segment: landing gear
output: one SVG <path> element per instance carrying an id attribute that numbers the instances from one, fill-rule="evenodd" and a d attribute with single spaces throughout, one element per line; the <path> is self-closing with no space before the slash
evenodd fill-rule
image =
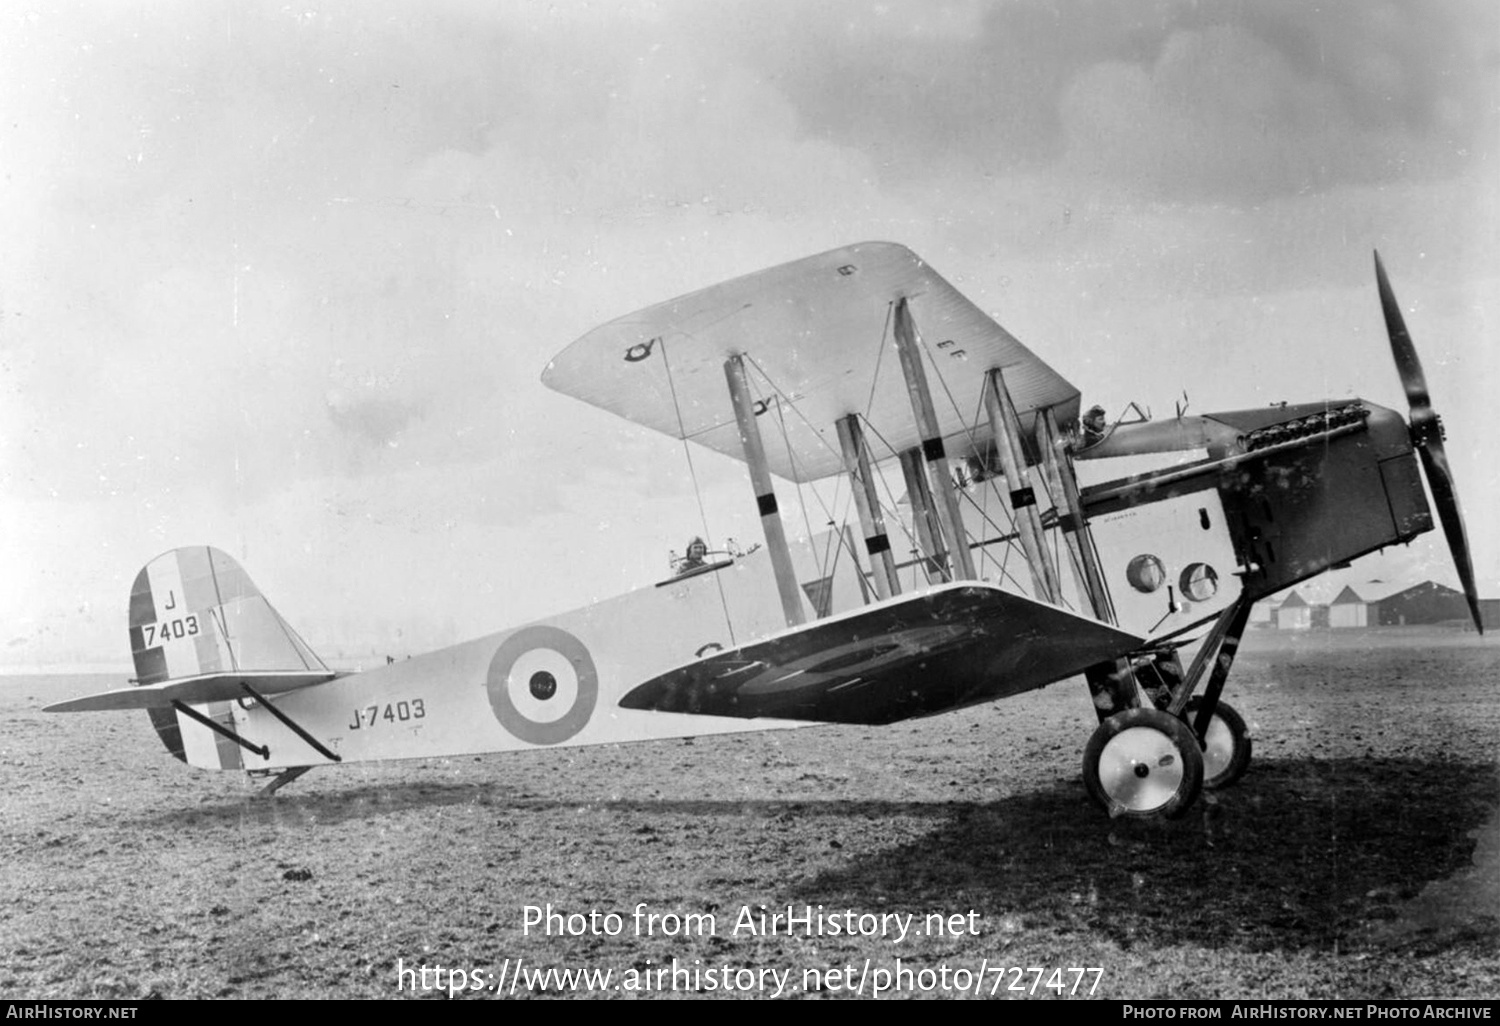
<path id="1" fill-rule="evenodd" d="M 1086 675 L 1101 722 L 1084 749 L 1084 782 L 1091 796 L 1113 816 L 1177 818 L 1187 811 L 1203 790 L 1229 787 L 1245 773 L 1251 758 L 1251 740 L 1244 720 L 1234 709 L 1219 700 L 1249 618 L 1253 598 L 1246 592 L 1221 612 L 1199 646 L 1190 668 L 1184 672 L 1175 645 L 1163 645 L 1135 653 L 1133 658 L 1090 668 Z M 1207 683 L 1203 696 L 1192 695 L 1206 677 Z"/>
<path id="2" fill-rule="evenodd" d="M 1229 704 L 1219 701 L 1203 732 L 1202 753 L 1204 765 L 1203 788 L 1213 790 L 1228 787 L 1237 782 L 1245 772 L 1251 762 L 1252 744 L 1248 729 L 1242 717 Z M 1187 704 L 1185 718 L 1196 733 L 1197 721 L 1204 703 L 1203 697 L 1194 697 Z"/>
<path id="3" fill-rule="evenodd" d="M 1183 814 L 1197 799 L 1204 782 L 1204 758 L 1194 733 L 1182 720 L 1156 709 L 1134 708 L 1111 715 L 1095 730 L 1083 754 L 1083 777 L 1088 793 L 1113 816 L 1174 818 Z"/>

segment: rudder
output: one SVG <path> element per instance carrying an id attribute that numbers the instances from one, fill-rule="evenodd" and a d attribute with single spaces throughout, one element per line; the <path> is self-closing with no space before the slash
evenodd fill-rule
<path id="1" fill-rule="evenodd" d="M 155 558 L 139 571 L 132 587 L 129 603 L 129 629 L 136 684 L 147 685 L 207 674 L 272 671 L 327 671 L 326 665 L 278 614 L 232 557 L 208 545 L 174 549 Z M 147 710 L 153 726 L 171 754 L 191 765 L 232 770 L 243 766 L 239 747 L 172 709 L 160 708 Z M 196 710 L 227 727 L 233 727 L 232 703 L 225 701 L 195 706 Z"/>

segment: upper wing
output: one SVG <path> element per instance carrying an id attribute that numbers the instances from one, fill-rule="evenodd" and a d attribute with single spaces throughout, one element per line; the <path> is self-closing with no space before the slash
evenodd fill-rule
<path id="1" fill-rule="evenodd" d="M 1034 410 L 1051 405 L 1064 425 L 1077 417 L 1079 392 L 908 249 L 892 243 L 870 241 L 753 273 L 622 317 L 584 335 L 553 359 L 541 378 L 549 387 L 677 438 L 687 438 L 739 460 L 743 452 L 722 366 L 731 355 L 744 354 L 751 382 L 785 434 L 786 443 L 765 446 L 773 473 L 796 481 L 814 480 L 843 470 L 834 422 L 851 412 L 865 415 L 895 452 L 921 443 L 896 354 L 890 351 L 892 306 L 904 296 L 934 364 L 932 387 L 940 428 L 951 454 L 972 452 L 968 430 L 979 411 L 985 371 L 1000 367 L 1023 421 Z M 982 443 L 986 427 L 974 439 Z"/>
<path id="2" fill-rule="evenodd" d="M 627 693 L 619 704 L 624 708 L 745 718 L 762 717 L 844 723 L 881 724 L 983 702 L 1037 688 L 1139 647 L 1142 639 L 1112 627 L 982 583 L 964 581 L 825 620 L 731 651 L 714 655 L 645 682 Z"/>

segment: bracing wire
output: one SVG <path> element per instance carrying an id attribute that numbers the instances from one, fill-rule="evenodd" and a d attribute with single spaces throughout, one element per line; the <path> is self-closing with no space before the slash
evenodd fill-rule
<path id="1" fill-rule="evenodd" d="M 989 514 L 986 507 L 981 506 L 965 491 L 965 496 L 977 508 L 988 525 L 996 530 L 1005 540 L 1005 560 L 999 560 L 990 555 L 986 545 L 981 552 L 981 565 L 986 557 L 998 565 L 1000 578 L 1013 581 L 1018 588 L 1024 588 L 1016 578 L 1007 571 L 1009 556 L 1018 550 L 1019 533 L 1013 513 L 1005 503 L 999 503 L 1000 509 L 1004 511 L 1008 526 L 1004 530 Z M 984 394 L 981 390 L 972 422 L 977 427 L 984 405 Z M 992 486 L 984 491 L 987 498 L 996 489 Z"/>
<path id="2" fill-rule="evenodd" d="M 666 341 L 664 335 L 660 341 L 661 351 L 680 436 L 682 441 L 698 508 L 705 541 L 711 542 L 712 537 L 692 456 L 690 444 L 687 439 L 682 413 L 671 370 Z M 724 615 L 726 628 L 732 646 L 737 645 L 732 620 L 730 616 L 722 581 L 719 574 L 713 574 Z"/>
<path id="3" fill-rule="evenodd" d="M 815 534 L 810 521 L 809 507 L 805 500 L 799 461 L 793 448 L 784 413 L 789 408 L 809 427 L 824 447 L 833 452 L 825 437 L 796 407 L 787 395 L 754 359 L 753 355 L 746 353 L 745 358 L 755 369 L 770 388 L 776 400 L 777 420 L 797 494 L 809 546 L 813 545 Z M 847 506 L 853 497 L 847 498 L 843 519 L 837 517 L 829 505 L 837 506 L 843 482 L 841 474 L 836 482 L 833 499 L 826 501 L 814 483 L 808 486 L 829 524 L 836 527 L 847 521 Z M 813 549 L 820 577 L 829 577 L 829 550 L 827 546 L 821 556 Z M 833 560 L 835 568 L 838 554 L 835 550 Z"/>
<path id="4" fill-rule="evenodd" d="M 841 451 L 829 443 L 823 432 L 804 415 L 791 400 L 791 396 L 777 384 L 751 354 L 745 352 L 744 357 L 759 373 L 777 397 L 786 401 L 785 405 L 803 422 L 816 438 L 821 446 L 832 454 L 841 456 Z M 783 422 L 783 432 L 789 446 L 790 439 Z"/>
<path id="5" fill-rule="evenodd" d="M 883 473 L 875 473 L 876 478 L 889 500 L 888 506 L 884 503 L 880 504 L 882 514 L 895 522 L 913 550 L 920 551 L 920 545 L 914 531 L 903 522 L 899 512 L 899 503 Z M 879 442 L 892 454 L 899 456 L 891 445 L 880 433 L 873 423 L 862 417 L 862 421 Z"/>
<path id="6" fill-rule="evenodd" d="M 791 448 L 790 433 L 787 429 L 782 406 L 792 411 L 813 434 L 820 444 L 830 453 L 841 456 L 841 451 L 832 446 L 822 432 L 799 410 L 786 391 L 780 388 L 765 370 L 757 363 L 752 354 L 746 353 L 744 357 L 762 377 L 778 399 L 777 409 L 783 438 L 787 448 L 788 460 L 798 487 L 799 501 L 801 496 L 801 476 L 796 467 L 797 462 L 795 454 Z M 825 515 L 831 518 L 832 514 L 817 488 L 812 488 L 813 493 Z M 841 488 L 842 480 L 835 488 Z"/>
<path id="7" fill-rule="evenodd" d="M 872 409 L 887 340 L 889 336 L 894 307 L 894 303 L 888 302 L 886 316 L 877 350 L 877 358 L 871 381 L 871 385 L 864 416 L 867 421 L 869 414 Z"/>
<path id="8" fill-rule="evenodd" d="M 925 339 L 918 330 L 916 334 L 921 350 L 918 359 L 924 355 L 935 373 L 953 411 L 960 423 L 971 448 L 976 452 L 980 451 L 977 430 L 984 399 L 981 391 L 972 420 L 964 416 L 938 362 L 932 353 Z M 990 526 L 1007 538 L 1005 543 L 1008 550 L 1014 546 L 1015 525 L 1012 518 L 1009 530 L 1003 530 L 973 498 L 965 492 L 964 496 Z M 1020 589 L 1020 583 L 1006 571 L 1005 563 L 999 563 L 1001 578 L 1010 580 Z M 988 554 L 981 550 L 981 565 Z M 889 450 L 891 445 L 882 438 L 882 442 Z M 969 544 L 966 537 L 963 543 Z M 872 400 L 874 390 L 872 385 Z"/>
<path id="9" fill-rule="evenodd" d="M 916 334 L 923 354 L 927 359 L 938 379 L 953 411 L 958 419 L 971 446 L 978 452 L 978 443 L 973 429 L 969 427 L 967 421 L 957 403 L 955 398 L 942 373 L 942 369 L 933 355 L 921 333 L 917 329 Z M 980 403 L 982 409 L 983 395 L 981 391 Z M 977 426 L 978 414 L 976 410 L 975 422 Z"/>
<path id="10" fill-rule="evenodd" d="M 841 457 L 841 450 L 836 450 L 828 441 L 822 432 L 797 408 L 795 403 L 787 401 L 785 405 L 811 430 L 822 446 L 830 452 Z M 766 371 L 757 363 L 752 355 L 747 353 L 745 358 L 760 374 L 778 397 L 786 398 L 787 393 L 779 387 Z M 789 433 L 785 429 L 785 423 L 783 419 L 783 434 L 787 439 L 789 460 L 794 462 L 795 458 L 790 449 Z M 831 517 L 831 513 L 815 488 L 814 493 L 823 509 L 824 513 Z M 894 453 L 894 449 L 881 438 L 887 449 Z M 867 418 L 861 418 L 866 424 L 870 423 Z"/>
<path id="11" fill-rule="evenodd" d="M 1011 538 L 1013 531 L 1007 531 L 986 512 L 966 491 L 963 496 L 980 514 L 987 524 L 1005 539 L 1005 544 L 1008 551 L 1015 545 Z M 894 452 L 893 448 L 874 425 L 868 422 L 869 430 L 888 451 Z M 1024 590 L 1024 586 L 1012 575 L 1006 571 L 1005 564 L 999 563 L 1000 575 L 1003 579 L 1009 580 L 1019 589 Z M 911 541 L 915 542 L 915 538 L 911 537 L 911 532 L 906 530 L 905 525 L 901 523 L 899 515 L 896 515 L 896 520 Z M 887 490 L 889 495 L 889 486 Z"/>
<path id="12" fill-rule="evenodd" d="M 806 535 L 810 546 L 813 541 L 814 535 L 802 489 L 801 475 L 796 466 L 796 458 L 791 445 L 790 435 L 786 428 L 783 399 L 778 390 L 776 397 L 776 405 L 778 424 L 787 453 L 788 463 L 793 470 L 794 483 L 796 487 L 799 507 L 802 513 Z M 821 496 L 815 489 L 811 490 L 822 506 Z"/>
<path id="13" fill-rule="evenodd" d="M 918 331 L 918 337 L 921 342 L 923 352 L 925 353 L 955 414 L 959 416 L 960 422 L 966 424 L 955 398 L 944 377 L 940 366 L 924 340 Z M 1058 552 L 1052 561 L 1055 565 L 1054 576 L 1061 581 L 1061 556 Z M 978 425 L 979 412 L 983 407 L 983 392 L 981 392 L 973 423 Z M 970 444 L 978 448 L 973 430 L 966 426 L 965 431 L 969 438 Z M 1049 490 L 1043 480 L 1043 491 L 1051 498 Z M 1059 547 L 1055 537 L 1051 548 L 1055 550 Z M 1059 600 L 1068 605 L 1066 596 L 1059 596 Z M 1013 534 L 1015 527 L 1014 520 L 1012 517 L 1011 524 Z M 1007 542 L 1007 547 L 1013 547 L 1016 542 Z M 1028 468 L 1025 476 L 1030 477 Z M 1028 479 L 1027 484 L 1032 484 Z"/>

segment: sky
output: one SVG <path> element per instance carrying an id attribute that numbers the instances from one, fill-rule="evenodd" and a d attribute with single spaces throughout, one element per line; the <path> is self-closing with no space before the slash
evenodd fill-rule
<path id="1" fill-rule="evenodd" d="M 643 306 L 757 269 L 854 242 L 880 238 L 908 245 L 1082 390 L 1085 404 L 1201 412 L 1355 396 L 1404 410 L 1376 298 L 1370 252 L 1381 251 L 1443 417 L 1482 594 L 1500 597 L 1500 471 L 1491 398 L 1499 392 L 1500 258 L 1500 6 L 1481 0 L 1195 2 L 529 2 L 0 4 L 0 664 L 126 661 L 125 602 L 137 569 L 175 545 L 213 544 L 232 554 L 314 648 L 410 652 L 500 629 L 653 582 L 692 534 L 760 538 L 744 468 L 712 453 L 694 453 L 696 492 L 681 445 L 547 390 L 538 379 L 549 358 L 592 327 Z M 1456 581 L 1442 542 L 1433 534 L 1371 566 L 1371 573 Z"/>

